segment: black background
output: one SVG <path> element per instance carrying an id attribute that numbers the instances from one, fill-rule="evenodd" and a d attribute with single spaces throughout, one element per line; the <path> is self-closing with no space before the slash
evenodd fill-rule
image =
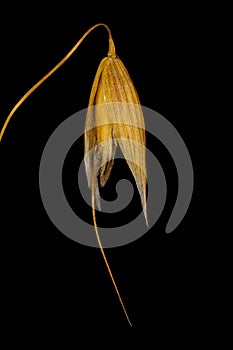
<path id="1" fill-rule="evenodd" d="M 40 158 L 46 142 L 56 127 L 70 115 L 87 106 L 91 87 L 99 62 L 106 55 L 108 47 L 108 37 L 105 29 L 100 27 L 90 34 L 67 63 L 29 97 L 12 118 L 1 143 L 1 218 L 3 301 L 7 310 L 4 317 L 5 328 L 11 331 L 19 342 L 29 342 L 29 334 L 35 343 L 46 340 L 47 335 L 52 342 L 71 339 L 78 343 L 82 334 L 87 334 L 86 345 L 93 338 L 97 329 L 103 340 L 110 336 L 114 339 L 141 337 L 145 342 L 152 333 L 152 344 L 195 344 L 207 332 L 206 328 L 211 311 L 207 284 L 211 274 L 210 267 L 204 258 L 205 252 L 203 233 L 200 229 L 199 182 L 199 172 L 197 150 L 197 117 L 202 100 L 200 71 L 203 60 L 203 36 L 202 27 L 205 15 L 203 8 L 165 5 L 152 7 L 132 5 L 134 9 L 126 11 L 122 5 L 112 3 L 107 7 L 98 3 L 97 10 L 90 3 L 88 11 L 83 8 L 59 5 L 51 10 L 38 4 L 1 9 L 1 15 L 5 20 L 6 25 L 1 24 L 0 119 L 2 125 L 9 112 L 25 92 L 45 74 L 66 54 L 87 29 L 100 21 L 110 26 L 119 57 L 123 60 L 137 89 L 142 104 L 156 110 L 169 120 L 179 132 L 188 147 L 193 163 L 195 175 L 195 184 L 193 198 L 187 214 L 179 226 L 169 235 L 165 235 L 165 227 L 174 204 L 177 188 L 177 180 L 174 164 L 162 144 L 149 136 L 149 146 L 162 164 L 168 183 L 168 195 L 165 210 L 156 224 L 146 235 L 129 245 L 105 251 L 133 324 L 132 330 L 126 321 L 99 250 L 80 245 L 70 240 L 55 228 L 48 218 L 41 201 L 38 184 L 38 173 Z M 69 159 L 66 174 L 67 194 L 78 208 L 80 199 L 74 199 L 76 159 L 74 151 Z M 119 175 L 130 178 L 129 172 L 124 164 L 116 162 L 108 189 L 104 194 L 113 193 Z M 100 224 L 110 222 L 109 216 L 97 215 Z M 82 143 L 75 149 L 80 160 L 83 153 Z M 81 214 L 91 221 L 91 208 Z M 139 200 L 135 197 L 135 207 L 139 207 Z"/>

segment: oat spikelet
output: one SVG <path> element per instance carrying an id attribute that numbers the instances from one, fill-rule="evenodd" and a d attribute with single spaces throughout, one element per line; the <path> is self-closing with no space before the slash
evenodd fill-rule
<path id="1" fill-rule="evenodd" d="M 95 200 L 98 207 L 100 207 L 100 198 L 97 178 L 100 177 L 100 185 L 104 186 L 109 178 L 114 161 L 114 156 L 118 143 L 135 179 L 140 196 L 147 224 L 146 207 L 146 175 L 145 152 L 145 138 L 144 121 L 138 96 L 130 77 L 124 65 L 120 59 L 116 57 L 114 44 L 109 27 L 103 23 L 99 23 L 89 29 L 66 55 L 62 60 L 26 92 L 13 108 L 6 119 L 0 132 L 0 142 L 12 117 L 16 111 L 29 96 L 58 69 L 69 59 L 89 33 L 99 26 L 103 26 L 108 31 L 109 37 L 109 49 L 108 56 L 101 61 L 95 77 L 91 92 L 85 127 L 85 163 L 88 182 L 92 192 L 92 206 L 93 220 L 98 243 L 109 273 L 128 322 L 132 326 L 105 255 L 101 242 L 97 226 L 95 211 Z M 104 110 L 98 107 L 104 106 Z M 135 142 L 142 146 L 141 148 Z M 93 152 L 88 152 L 93 149 Z"/>
<path id="2" fill-rule="evenodd" d="M 109 50 L 108 57 L 105 57 L 100 63 L 93 84 L 90 96 L 85 126 L 84 140 L 85 154 L 85 164 L 88 184 L 92 192 L 92 209 L 94 225 L 98 242 L 105 262 L 117 294 L 129 324 L 132 325 L 130 321 L 113 276 L 104 252 L 101 242 L 97 226 L 95 211 L 95 202 L 100 210 L 100 198 L 98 182 L 99 177 L 101 187 L 105 185 L 110 175 L 114 162 L 114 158 L 117 145 L 119 145 L 133 175 L 139 192 L 144 213 L 147 225 L 146 202 L 146 172 L 145 149 L 146 140 L 145 135 L 145 128 L 143 115 L 138 96 L 135 88 L 127 70 L 121 60 L 116 56 L 113 44 Z"/>
<path id="3" fill-rule="evenodd" d="M 104 186 L 109 178 L 114 162 L 114 157 L 117 145 L 119 145 L 134 177 L 139 192 L 144 213 L 147 225 L 146 200 L 146 171 L 145 148 L 146 141 L 144 119 L 138 96 L 136 90 L 128 73 L 122 61 L 117 56 L 106 57 L 100 62 L 94 81 L 90 97 L 85 127 L 84 141 L 85 145 L 85 165 L 89 188 L 94 181 L 94 193 L 97 206 L 100 210 L 100 198 L 98 184 L 98 174 L 100 181 L 100 185 Z M 93 149 L 93 152 L 88 152 Z"/>

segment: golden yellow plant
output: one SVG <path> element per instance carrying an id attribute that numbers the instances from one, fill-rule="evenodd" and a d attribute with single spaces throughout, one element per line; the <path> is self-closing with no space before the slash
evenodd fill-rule
<path id="1" fill-rule="evenodd" d="M 89 33 L 98 26 L 103 26 L 107 29 L 109 36 L 109 47 L 108 56 L 101 61 L 94 80 L 90 96 L 85 126 L 84 138 L 85 146 L 85 165 L 88 182 L 92 195 L 92 211 L 95 230 L 99 246 L 120 302 L 126 317 L 130 325 L 132 325 L 123 302 L 106 257 L 101 242 L 97 226 L 95 211 L 95 202 L 100 209 L 100 199 L 98 183 L 99 176 L 101 187 L 105 185 L 110 175 L 113 165 L 116 148 L 119 145 L 130 169 L 134 177 L 139 192 L 144 213 L 147 224 L 146 205 L 146 172 L 145 149 L 146 140 L 145 135 L 145 128 L 143 115 L 138 95 L 129 74 L 121 60 L 116 56 L 114 44 L 109 27 L 103 23 L 99 23 L 90 28 L 62 60 L 26 93 L 13 108 L 9 114 L 4 124 L 0 134 L 0 140 L 2 140 L 3 135 L 8 124 L 13 115 L 18 108 L 26 99 L 37 88 L 60 67 L 63 65 L 74 52 Z M 137 148 L 137 144 L 142 146 Z"/>

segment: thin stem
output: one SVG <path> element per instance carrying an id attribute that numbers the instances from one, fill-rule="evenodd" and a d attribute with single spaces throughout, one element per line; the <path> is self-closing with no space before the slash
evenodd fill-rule
<path id="1" fill-rule="evenodd" d="M 116 292 L 118 296 L 118 298 L 120 302 L 126 317 L 129 324 L 132 328 L 132 324 L 130 320 L 123 302 L 121 296 L 114 278 L 107 260 L 102 244 L 100 238 L 97 226 L 95 211 L 94 194 L 94 182 L 92 179 L 92 210 L 94 226 L 96 234 L 96 235 L 101 252 L 107 268 L 113 284 Z"/>
<path id="2" fill-rule="evenodd" d="M 62 60 L 58 62 L 58 64 L 52 69 L 27 91 L 10 112 L 7 118 L 4 123 L 4 124 L 0 133 L 0 141 L 1 141 L 6 128 L 12 117 L 15 112 L 26 99 L 46 80 L 57 70 L 67 61 L 79 46 L 89 33 L 99 26 L 103 26 L 107 29 L 109 36 L 109 47 L 108 56 L 112 56 L 115 57 L 115 48 L 114 44 L 109 27 L 103 23 L 99 23 L 90 28 L 81 38 Z"/>

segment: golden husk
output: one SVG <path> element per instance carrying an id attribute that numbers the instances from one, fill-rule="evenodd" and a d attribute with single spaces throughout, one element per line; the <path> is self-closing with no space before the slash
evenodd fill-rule
<path id="1" fill-rule="evenodd" d="M 105 185 L 110 175 L 114 161 L 114 157 L 117 145 L 119 145 L 134 177 L 139 193 L 147 224 L 146 205 L 146 172 L 145 149 L 146 141 L 144 119 L 138 95 L 129 74 L 121 60 L 117 57 L 105 57 L 101 62 L 98 68 L 94 81 L 91 92 L 86 120 L 84 137 L 85 141 L 85 161 L 86 171 L 89 187 L 94 181 L 94 193 L 96 204 L 100 209 L 100 198 L 98 184 L 98 174 L 101 186 Z M 93 150 L 93 152 L 88 151 Z"/>

